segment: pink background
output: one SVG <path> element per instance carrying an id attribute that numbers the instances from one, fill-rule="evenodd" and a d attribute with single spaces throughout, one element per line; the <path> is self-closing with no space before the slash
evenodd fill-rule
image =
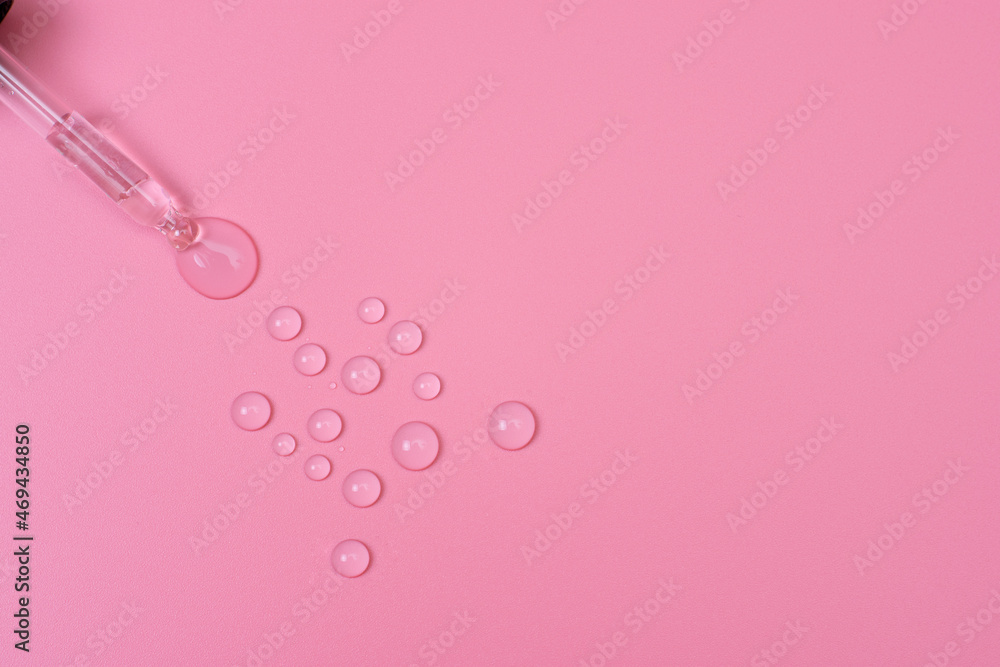
<path id="1" fill-rule="evenodd" d="M 238 3 L 125 1 L 47 3 L 19 0 L 0 33 L 6 47 L 36 12 L 59 10 L 17 47 L 22 61 L 192 205 L 244 225 L 262 252 L 259 276 L 247 294 L 226 302 L 207 301 L 182 284 L 166 242 L 131 222 L 4 109 L 0 109 L 0 299 L 3 379 L 0 404 L 0 536 L 14 534 L 14 426 L 31 424 L 32 653 L 12 649 L 14 557 L 0 556 L 1 663 L 52 665 L 600 665 L 649 665 L 1000 665 L 998 398 L 1000 279 L 985 280 L 971 301 L 955 293 L 998 251 L 1000 4 L 908 1 L 905 25 L 883 35 L 893 2 L 586 2 L 553 28 L 546 15 L 558 2 L 477 3 L 400 1 L 389 25 L 348 60 L 341 49 L 387 2 Z M 328 388 L 350 356 L 381 353 L 388 327 L 422 308 L 435 310 L 417 355 L 383 357 L 383 384 L 368 397 Z M 429 478 L 394 463 L 388 441 L 399 424 L 416 418 L 434 425 L 443 440 L 432 495 L 412 515 L 398 512 Z M 474 445 L 493 406 L 507 399 L 527 402 L 539 419 L 535 441 L 519 452 Z M 298 340 L 280 344 L 259 327 L 237 345 L 227 340 L 275 290 L 306 319 Z M 268 394 L 276 409 L 265 430 L 243 433 L 228 418 L 231 399 L 251 388 Z M 333 575 L 328 554 L 345 537 L 363 540 L 374 554 L 369 572 L 351 581 Z M 373 468 L 384 482 L 383 498 L 366 511 L 347 505 L 339 484 L 355 467 Z M 439 127 L 445 139 L 405 183 L 390 189 L 384 174 Z M 323 406 L 340 411 L 346 427 L 334 443 L 314 443 L 305 432 L 306 415 Z M 316 379 L 296 374 L 291 352 L 307 338 L 326 347 L 331 363 Z M 539 218 L 519 231 L 511 219 L 565 170 L 568 184 Z M 851 243 L 844 226 L 899 180 L 889 210 Z M 497 87 L 458 128 L 443 115 L 491 75 Z M 717 182 L 767 145 L 767 163 L 724 200 Z M 583 172 L 577 150 L 600 135 L 608 119 L 626 127 Z M 286 429 L 299 437 L 300 450 L 276 476 L 269 439 Z M 583 509 L 542 554 L 524 552 L 574 502 Z M 409 383 L 425 369 L 440 373 L 445 390 L 429 404 L 414 398 Z M 934 143 L 940 127 L 958 137 L 926 172 L 909 162 Z M 817 434 L 825 417 L 843 426 L 807 463 L 793 452 Z M 370 294 L 386 300 L 388 317 L 373 327 L 357 320 L 355 305 Z M 921 324 L 935 332 L 897 372 L 889 360 Z M 808 101 L 812 86 L 832 94 L 793 133 L 784 117 Z M 122 438 L 153 415 L 159 399 L 177 405 L 142 443 Z M 306 455 L 329 453 L 335 472 L 318 484 L 301 473 Z M 276 108 L 294 115 L 261 151 L 244 142 L 272 122 Z M 587 485 L 611 467 L 619 450 L 636 459 L 602 493 Z M 66 344 L 35 377 L 19 373 L 52 339 Z M 98 312 L 86 301 L 105 298 L 115 270 L 135 277 Z M 108 473 L 82 501 L 67 505 L 79 485 L 100 468 Z M 700 35 L 707 48 L 679 69 L 675 56 Z M 642 269 L 652 246 L 671 257 L 649 277 Z M 701 370 L 717 377 L 701 396 L 684 397 Z M 744 525 L 730 526 L 744 499 L 763 505 Z M 681 590 L 636 616 L 664 581 Z M 443 311 L 435 302 L 450 280 L 465 288 Z M 767 312 L 781 289 L 796 299 L 786 313 Z M 213 520 L 224 527 L 206 547 L 191 546 Z M 312 261 L 320 238 L 340 246 L 327 261 Z M 649 279 L 631 294 L 620 280 Z"/>

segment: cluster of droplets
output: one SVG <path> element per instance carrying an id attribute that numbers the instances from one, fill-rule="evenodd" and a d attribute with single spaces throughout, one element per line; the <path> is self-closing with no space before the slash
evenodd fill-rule
<path id="1" fill-rule="evenodd" d="M 393 435 L 390 445 L 393 457 L 402 468 L 412 471 L 424 470 L 434 463 L 440 450 L 439 438 L 434 429 L 424 422 L 414 421 L 401 425 Z M 499 404 L 489 416 L 488 432 L 495 444 L 506 450 L 520 450 L 531 441 L 535 430 L 535 419 L 530 409 L 522 403 L 512 401 Z M 341 367 L 340 380 L 344 387 L 353 394 L 364 395 L 373 392 L 382 380 L 381 367 L 369 356 L 354 356 Z M 259 431 L 270 421 L 271 403 L 262 393 L 250 391 L 239 395 L 232 404 L 231 415 L 236 426 L 248 431 Z M 346 475 L 341 488 L 344 497 L 353 507 L 366 508 L 375 504 L 381 496 L 381 481 L 377 474 L 368 469 L 357 469 Z M 370 562 L 368 546 L 358 540 L 346 539 L 334 548 L 331 557 L 332 566 L 343 577 L 356 577 L 365 572 Z M 305 428 L 312 440 L 327 444 L 337 439 L 343 430 L 343 418 L 335 410 L 323 408 L 311 413 Z M 289 305 L 273 310 L 266 321 L 271 336 L 280 341 L 291 341 L 299 335 L 303 326 L 302 315 Z M 396 354 L 409 355 L 420 349 L 424 335 L 416 323 L 405 320 L 392 325 L 388 333 L 388 345 Z M 292 364 L 300 374 L 311 377 L 319 374 L 327 367 L 327 355 L 322 346 L 306 342 L 295 350 Z M 435 399 L 442 390 L 441 378 L 433 372 L 422 372 L 412 382 L 414 396 L 426 401 Z M 327 455 L 315 454 L 305 460 L 304 473 L 309 480 L 322 481 L 331 476 L 333 464 Z M 358 305 L 358 316 L 364 323 L 375 324 L 385 318 L 386 306 L 379 298 L 368 297 Z M 282 431 L 270 441 L 274 453 L 280 456 L 291 456 L 299 445 L 294 435 Z M 338 388 L 335 382 L 330 384 L 331 389 Z"/>

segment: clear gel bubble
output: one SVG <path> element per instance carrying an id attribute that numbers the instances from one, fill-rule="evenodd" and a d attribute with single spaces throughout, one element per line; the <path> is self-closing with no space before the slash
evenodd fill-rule
<path id="1" fill-rule="evenodd" d="M 333 567 L 338 574 L 345 577 L 357 577 L 366 571 L 370 562 L 370 553 L 367 547 L 360 541 L 351 539 L 340 542 L 334 549 L 331 556 L 331 560 Z"/>
<path id="2" fill-rule="evenodd" d="M 422 422 L 410 422 L 403 425 L 397 430 L 392 439 L 392 452 L 396 461 L 404 468 L 415 471 L 422 470 L 430 466 L 436 458 L 439 450 L 439 439 L 434 430 L 428 425 Z"/>
<path id="3" fill-rule="evenodd" d="M 370 297 L 362 300 L 358 307 L 358 316 L 364 322 L 371 324 L 381 321 L 385 314 L 386 310 L 384 303 L 379 299 L 375 297 Z"/>
<path id="4" fill-rule="evenodd" d="M 185 281 L 200 294 L 213 299 L 226 299 L 234 297 L 246 290 L 255 278 L 258 266 L 258 255 L 252 239 L 243 229 L 231 222 L 216 218 L 200 218 L 194 221 L 198 229 L 197 240 L 186 249 L 177 253 L 176 261 L 179 272 Z"/>
<path id="5" fill-rule="evenodd" d="M 300 333 L 302 326 L 302 319 L 300 313 L 292 307 L 283 306 L 272 311 L 267 320 L 267 325 L 269 333 L 277 340 L 286 341 L 293 339 Z"/>
<path id="6" fill-rule="evenodd" d="M 519 402 L 512 401 L 500 404 L 493 411 L 489 419 L 488 429 L 491 438 L 500 447 L 507 450 L 517 450 L 522 448 L 530 442 L 534 434 L 535 428 L 535 419 L 533 414 L 527 406 Z"/>
<path id="7" fill-rule="evenodd" d="M 397 353 L 403 355 L 408 355 L 413 353 L 420 347 L 422 340 L 422 332 L 418 325 L 411 321 L 401 321 L 392 326 L 388 334 L 388 343 L 391 349 Z"/>
<path id="8" fill-rule="evenodd" d="M 308 431 L 313 438 L 320 442 L 329 442 L 334 440 L 341 434 L 343 423 L 341 416 L 336 412 L 330 409 L 320 409 L 312 414 L 308 421 L 307 427 Z"/>
<path id="9" fill-rule="evenodd" d="M 291 434 L 285 433 L 277 434 L 272 441 L 272 448 L 275 453 L 281 456 L 289 456 L 294 452 L 297 444 L 295 438 Z"/>
<path id="10" fill-rule="evenodd" d="M 344 386 L 354 394 L 367 394 L 373 391 L 379 384 L 381 377 L 380 368 L 375 360 L 366 356 L 357 356 L 347 361 L 342 368 L 341 379 Z"/>
<path id="11" fill-rule="evenodd" d="M 425 372 L 416 377 L 413 384 L 413 390 L 415 395 L 424 400 L 431 400 L 439 395 L 441 388 L 441 380 L 435 373 Z"/>
<path id="12" fill-rule="evenodd" d="M 332 470 L 332 464 L 326 456 L 320 455 L 313 455 L 306 460 L 304 467 L 305 474 L 310 479 L 316 481 L 321 481 L 327 478 L 330 474 Z"/>
<path id="13" fill-rule="evenodd" d="M 319 346 L 310 342 L 299 347 L 296 351 L 293 361 L 296 369 L 304 375 L 311 376 L 315 375 L 321 372 L 325 367 L 327 359 L 325 351 Z"/>
<path id="14" fill-rule="evenodd" d="M 257 392 L 245 392 L 235 399 L 231 407 L 231 415 L 235 424 L 244 430 L 253 431 L 258 430 L 268 423 L 271 413 L 271 407 L 269 401 L 264 395 Z"/>
<path id="15" fill-rule="evenodd" d="M 381 492 L 381 483 L 378 477 L 370 470 L 361 469 L 354 471 L 347 476 L 343 482 L 342 491 L 345 498 L 350 504 L 360 508 L 369 507 L 377 501 Z"/>

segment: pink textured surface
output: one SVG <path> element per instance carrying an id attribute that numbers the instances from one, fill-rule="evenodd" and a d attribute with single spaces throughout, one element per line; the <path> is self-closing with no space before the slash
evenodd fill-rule
<path id="1" fill-rule="evenodd" d="M 998 428 L 1000 424 L 998 226 L 1000 4 L 968 3 L 876 1 L 561 2 L 569 16 L 551 23 L 558 1 L 301 3 L 18 0 L 0 35 L 43 80 L 202 213 L 234 220 L 250 231 L 261 252 L 260 273 L 250 290 L 232 301 L 208 301 L 182 283 L 166 242 L 129 221 L 5 109 L 0 109 L 0 356 L 0 542 L 14 532 L 14 424 L 32 425 L 31 655 L 12 650 L 14 557 L 0 548 L 1 663 L 52 665 L 599 665 L 664 665 L 849 665 L 1000 664 Z M 539 419 L 535 438 L 525 449 L 508 453 L 483 439 L 490 410 L 507 399 L 525 402 Z M 403 471 L 389 452 L 392 433 L 412 419 L 429 422 L 441 437 L 441 454 L 426 472 Z M 383 381 L 370 396 L 330 388 L 346 360 L 361 353 L 380 361 Z M 275 408 L 266 428 L 247 434 L 228 418 L 233 397 L 249 389 L 266 393 Z M 350 581 L 332 573 L 331 550 L 344 539 L 361 539 L 372 551 L 369 571 Z M 304 330 L 293 342 L 274 341 L 257 314 L 276 300 L 302 312 Z M 359 467 L 380 475 L 383 497 L 369 509 L 351 507 L 340 492 L 343 478 Z M 421 350 L 403 358 L 385 347 L 388 328 L 409 317 L 425 328 Z M 304 431 L 308 415 L 323 407 L 344 415 L 344 432 L 334 443 L 318 444 Z M 311 379 L 293 369 L 292 352 L 308 339 L 328 351 L 327 369 Z M 388 6 L 400 10 L 371 42 L 347 58 L 341 46 Z M 445 390 L 430 403 L 413 396 L 412 379 L 425 370 L 441 374 Z M 374 326 L 358 320 L 357 305 L 372 294 L 387 302 L 387 317 Z M 386 178 L 417 145 L 436 147 L 411 176 Z M 328 454 L 335 469 L 322 483 L 304 478 L 304 460 Z M 889 209 L 859 233 L 844 227 L 881 199 Z M 276 456 L 269 443 L 280 432 L 294 433 L 300 445 L 290 457 Z M 723 197 L 717 184 L 747 160 L 751 177 Z M 529 197 L 545 207 L 533 222 L 513 222 Z M 22 23 L 46 7 L 59 9 L 34 33 Z M 43 350 L 53 356 L 36 375 L 21 376 Z M 479 91 L 470 114 L 452 109 Z"/>

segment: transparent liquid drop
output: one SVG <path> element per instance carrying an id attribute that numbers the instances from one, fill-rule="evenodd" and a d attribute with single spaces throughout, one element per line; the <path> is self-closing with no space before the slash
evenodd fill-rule
<path id="1" fill-rule="evenodd" d="M 282 341 L 287 341 L 293 339 L 300 333 L 302 326 L 302 319 L 300 313 L 294 308 L 287 306 L 282 306 L 277 308 L 268 316 L 267 325 L 269 333 L 276 339 Z"/>
<path id="2" fill-rule="evenodd" d="M 336 412 L 330 409 L 320 409 L 313 413 L 308 420 L 307 429 L 311 436 L 316 440 L 320 442 L 330 442 L 336 439 L 342 431 L 343 423 L 341 416 Z"/>
<path id="3" fill-rule="evenodd" d="M 197 240 L 186 249 L 177 253 L 176 262 L 181 276 L 197 292 L 211 299 L 227 299 L 237 296 L 251 285 L 257 273 L 258 263 L 257 250 L 251 238 L 242 228 L 231 222 L 216 218 L 200 218 L 194 221 L 198 228 Z"/>
<path id="4" fill-rule="evenodd" d="M 321 481 L 327 478 L 330 474 L 332 470 L 332 464 L 326 456 L 320 455 L 313 455 L 306 460 L 304 467 L 305 474 L 310 479 L 316 481 Z"/>
<path id="5" fill-rule="evenodd" d="M 422 342 L 422 332 L 418 325 L 411 321 L 401 321 L 392 326 L 388 334 L 388 343 L 391 349 L 401 355 L 408 355 L 414 353 L 420 346 Z"/>
<path id="6" fill-rule="evenodd" d="M 372 392 L 379 384 L 381 377 L 381 369 L 375 360 L 366 356 L 357 356 L 347 361 L 342 368 L 341 379 L 344 386 L 353 393 L 362 395 Z"/>
<path id="7" fill-rule="evenodd" d="M 493 411 L 489 419 L 488 429 L 491 439 L 500 447 L 507 450 L 517 450 L 522 448 L 530 442 L 534 434 L 535 428 L 535 419 L 533 414 L 527 406 L 519 402 L 512 401 L 500 404 Z"/>
<path id="8" fill-rule="evenodd" d="M 358 307 L 358 316 L 364 322 L 371 324 L 381 321 L 385 314 L 386 310 L 384 303 L 379 299 L 375 297 L 370 297 L 363 300 Z"/>
<path id="9" fill-rule="evenodd" d="M 404 468 L 415 471 L 423 470 L 431 465 L 437 457 L 439 450 L 439 440 L 435 431 L 428 425 L 422 422 L 410 422 L 403 425 L 397 430 L 392 439 L 392 453 L 396 461 Z"/>
<path id="10" fill-rule="evenodd" d="M 343 577 L 357 577 L 366 571 L 370 563 L 370 553 L 368 549 L 362 542 L 353 539 L 340 542 L 333 550 L 331 557 L 331 562 L 335 571 Z"/>
<path id="11" fill-rule="evenodd" d="M 250 431 L 258 430 L 268 423 L 271 413 L 271 406 L 268 400 L 264 395 L 257 392 L 246 392 L 236 397 L 231 406 L 231 416 L 235 424 L 242 429 Z"/>
<path id="12" fill-rule="evenodd" d="M 360 469 L 352 472 L 345 478 L 342 488 L 343 495 L 350 504 L 360 508 L 369 507 L 377 501 L 381 493 L 381 483 L 378 477 L 371 470 Z"/>
<path id="13" fill-rule="evenodd" d="M 272 448 L 275 453 L 281 456 L 289 456 L 294 452 L 297 444 L 295 438 L 291 434 L 285 433 L 281 433 L 274 437 L 272 441 Z"/>
<path id="14" fill-rule="evenodd" d="M 319 345 L 308 343 L 299 347 L 294 354 L 293 361 L 295 368 L 304 375 L 309 376 L 313 376 L 321 372 L 326 367 L 327 357 L 325 352 Z"/>
<path id="15" fill-rule="evenodd" d="M 337 389 L 338 386 L 336 382 L 331 382 L 329 386 L 330 389 Z"/>
<path id="16" fill-rule="evenodd" d="M 431 400 L 438 396 L 441 390 L 441 380 L 435 373 L 425 372 L 416 377 L 413 384 L 413 391 L 416 396 L 424 400 Z"/>

